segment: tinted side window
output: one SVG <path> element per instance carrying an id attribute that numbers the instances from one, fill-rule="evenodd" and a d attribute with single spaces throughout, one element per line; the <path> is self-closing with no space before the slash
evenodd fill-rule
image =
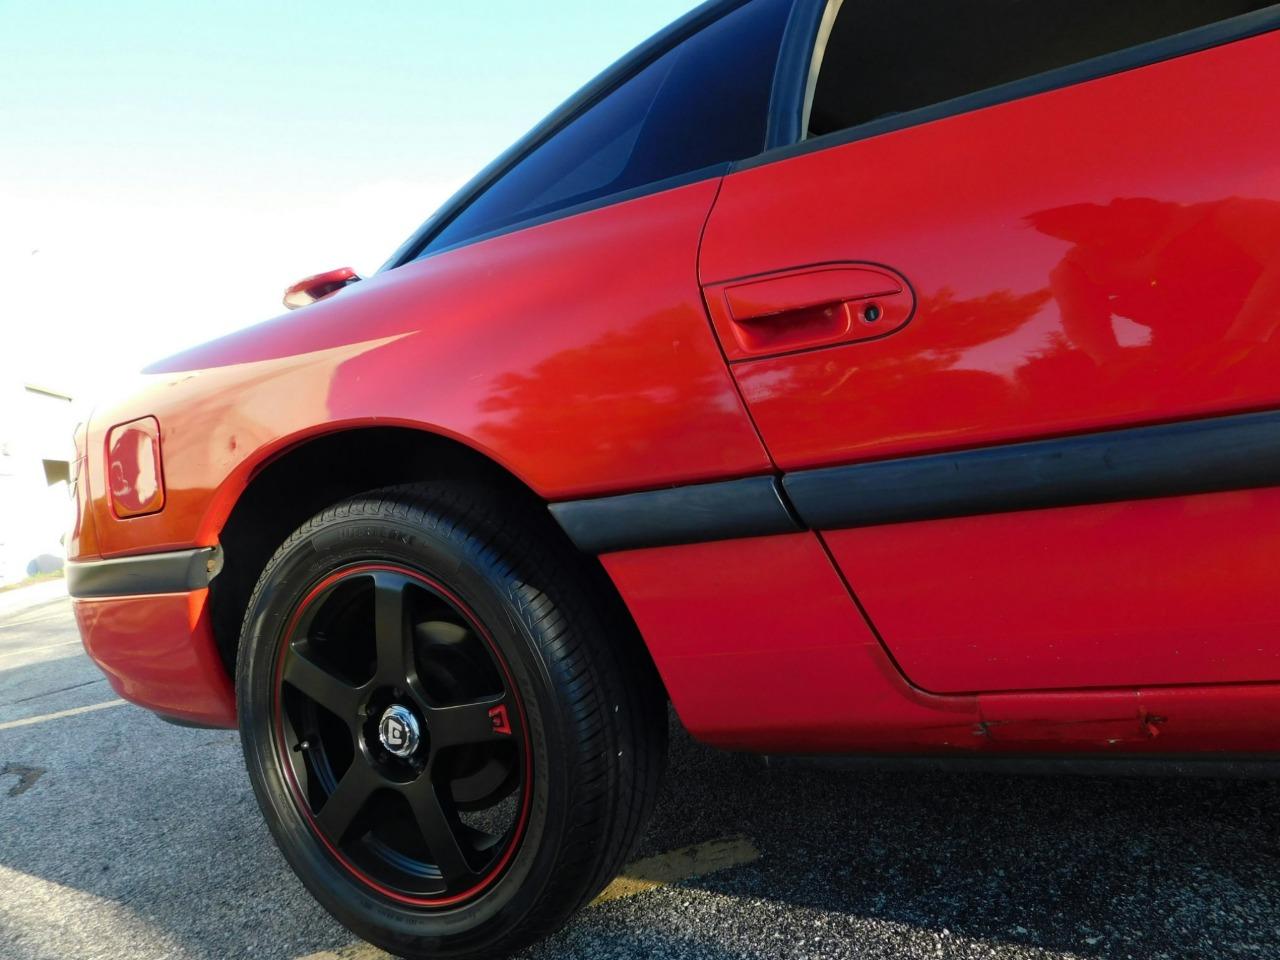
<path id="1" fill-rule="evenodd" d="M 791 0 L 751 0 L 658 58 L 537 147 L 450 222 L 428 245 L 428 252 L 559 210 L 724 162 L 751 156 L 762 150 L 775 62 Z"/>
<path id="2" fill-rule="evenodd" d="M 824 52 L 809 119 L 809 134 L 816 136 L 926 106 L 1189 30 L 1268 6 L 1274 0 L 965 0 L 844 0 Z"/>

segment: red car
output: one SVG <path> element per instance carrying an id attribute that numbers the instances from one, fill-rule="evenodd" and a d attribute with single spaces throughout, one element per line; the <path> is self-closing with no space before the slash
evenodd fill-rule
<path id="1" fill-rule="evenodd" d="M 739 751 L 976 757 L 1079 754 L 1119 761 L 1262 758 L 1280 751 L 1280 211 L 1280 7 L 1244 0 L 883 0 L 712 0 L 626 56 L 475 178 L 367 280 L 336 270 L 291 287 L 288 314 L 153 365 L 131 400 L 97 410 L 78 438 L 77 509 L 68 579 L 85 645 L 122 695 L 178 723 L 239 728 L 256 797 L 285 856 L 322 905 L 361 936 L 405 956 L 479 957 L 506 954 L 558 927 L 620 869 L 646 823 L 664 761 L 667 702 L 696 739 Z"/>

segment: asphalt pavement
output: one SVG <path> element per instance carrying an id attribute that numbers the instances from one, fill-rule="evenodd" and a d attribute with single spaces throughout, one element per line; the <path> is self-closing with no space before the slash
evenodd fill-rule
<path id="1" fill-rule="evenodd" d="M 566 930 L 525 955 L 526 960 L 626 958 L 1163 958 L 1280 957 L 1280 783 L 1245 781 L 1026 777 L 970 773 L 855 773 L 723 753 L 694 744 L 677 728 L 665 791 L 637 863 L 603 900 L 587 908 Z M 382 956 L 356 942 L 312 901 L 276 852 L 257 810 L 242 765 L 237 734 L 174 727 L 120 701 L 79 648 L 69 602 L 55 584 L 34 595 L 0 594 L 0 959 L 15 960 L 172 958 L 353 960 Z"/>

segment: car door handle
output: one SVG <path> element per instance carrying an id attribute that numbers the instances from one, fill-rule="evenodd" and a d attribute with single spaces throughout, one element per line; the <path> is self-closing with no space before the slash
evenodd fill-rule
<path id="1" fill-rule="evenodd" d="M 794 269 L 706 286 L 708 308 L 730 362 L 881 338 L 907 325 L 914 311 L 914 296 L 906 280 L 886 267 L 860 263 L 836 263 Z"/>

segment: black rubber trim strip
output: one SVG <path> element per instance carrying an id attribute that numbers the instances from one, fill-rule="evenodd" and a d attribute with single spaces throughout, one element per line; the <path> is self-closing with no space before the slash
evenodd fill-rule
<path id="1" fill-rule="evenodd" d="M 763 476 L 585 500 L 550 504 L 551 513 L 579 549 L 594 554 L 635 548 L 663 546 L 793 532 L 802 529 L 784 502 L 776 477 Z"/>
<path id="2" fill-rule="evenodd" d="M 834 529 L 1275 486 L 1280 485 L 1280 410 L 1004 445 L 790 473 L 781 478 L 761 477 L 552 504 L 551 512 L 579 549 L 593 553 L 786 533 L 806 529 Z"/>
<path id="3" fill-rule="evenodd" d="M 819 28 L 828 0 L 795 0 L 783 33 L 770 99 L 770 108 L 765 143 L 766 150 L 793 144 L 803 139 L 802 123 L 805 92 Z"/>
<path id="4" fill-rule="evenodd" d="M 834 529 L 1034 509 L 1215 492 L 1280 485 L 1280 412 L 1270 411 L 1000 446 L 791 473 L 783 478 L 784 491 L 804 524 L 815 529 Z"/>
<path id="5" fill-rule="evenodd" d="M 121 597 L 186 592 L 206 587 L 222 568 L 222 551 L 217 546 L 93 561 L 73 561 L 67 563 L 65 574 L 68 592 L 74 598 Z"/>
<path id="6" fill-rule="evenodd" d="M 1163 38 L 917 109 L 787 145 L 780 145 L 754 157 L 733 163 L 731 171 L 735 172 L 850 143 L 953 116 L 1033 96 L 1172 59 L 1269 32 L 1280 27 L 1280 3 L 1262 9 Z"/>

